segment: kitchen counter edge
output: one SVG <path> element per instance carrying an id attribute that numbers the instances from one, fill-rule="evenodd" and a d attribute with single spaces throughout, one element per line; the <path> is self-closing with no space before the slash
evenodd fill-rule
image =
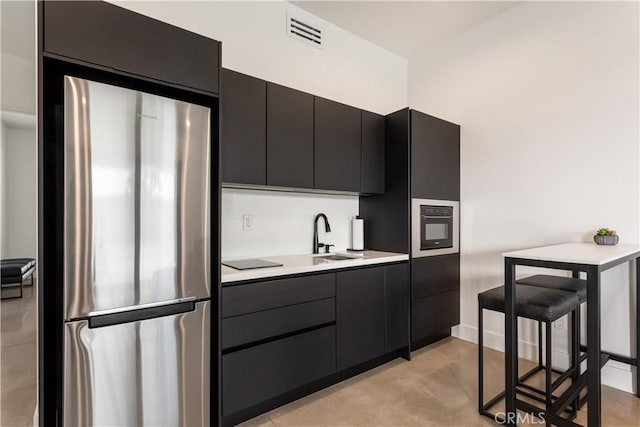
<path id="1" fill-rule="evenodd" d="M 282 267 L 273 267 L 248 270 L 235 270 L 226 266 L 221 266 L 221 282 L 223 286 L 232 283 L 260 279 L 269 279 L 283 276 L 339 270 L 363 267 L 398 262 L 409 261 L 408 254 L 374 251 L 365 251 L 363 259 L 335 261 L 328 262 L 321 264 L 313 264 L 314 255 L 300 255 L 265 257 L 258 257 L 265 260 L 282 263 Z M 304 262 L 308 259 L 308 263 Z"/>

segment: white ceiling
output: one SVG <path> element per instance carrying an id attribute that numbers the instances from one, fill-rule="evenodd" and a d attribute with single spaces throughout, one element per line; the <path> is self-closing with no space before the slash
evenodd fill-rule
<path id="1" fill-rule="evenodd" d="M 457 35 L 522 3 L 511 1 L 424 1 L 290 1 L 295 5 L 308 11 L 391 52 L 395 53 L 407 59 L 435 43 Z"/>
<path id="2" fill-rule="evenodd" d="M 433 44 L 463 32 L 521 3 L 512 1 L 333 1 L 292 1 L 290 2 L 385 49 L 407 58 Z M 35 60 L 35 0 L 6 1 L 2 0 L 0 4 L 1 10 L 1 53 Z"/>
<path id="3" fill-rule="evenodd" d="M 1 26 L 1 30 L 0 34 L 1 42 L 1 50 L 2 54 L 7 54 L 29 59 L 35 59 L 36 46 L 35 45 L 35 0 L 8 1 L 0 0 Z"/>

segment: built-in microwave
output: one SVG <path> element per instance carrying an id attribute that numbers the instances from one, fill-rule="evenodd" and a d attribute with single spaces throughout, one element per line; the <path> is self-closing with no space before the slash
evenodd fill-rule
<path id="1" fill-rule="evenodd" d="M 439 255 L 459 252 L 459 201 L 452 201 L 428 199 L 412 199 L 412 257 L 421 257 Z"/>

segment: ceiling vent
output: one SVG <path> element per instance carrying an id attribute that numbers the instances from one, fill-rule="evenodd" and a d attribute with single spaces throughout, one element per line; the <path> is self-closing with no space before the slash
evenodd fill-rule
<path id="1" fill-rule="evenodd" d="M 307 22 L 287 14 L 287 26 L 286 30 L 288 36 L 320 49 L 322 49 L 322 31 L 318 25 Z"/>

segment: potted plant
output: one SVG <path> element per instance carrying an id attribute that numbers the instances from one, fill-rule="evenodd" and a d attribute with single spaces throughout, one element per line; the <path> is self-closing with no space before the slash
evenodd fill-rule
<path id="1" fill-rule="evenodd" d="M 594 235 L 594 242 L 599 245 L 616 245 L 619 241 L 619 236 L 615 230 L 611 230 L 607 228 L 601 228 L 597 230 L 596 235 Z"/>

